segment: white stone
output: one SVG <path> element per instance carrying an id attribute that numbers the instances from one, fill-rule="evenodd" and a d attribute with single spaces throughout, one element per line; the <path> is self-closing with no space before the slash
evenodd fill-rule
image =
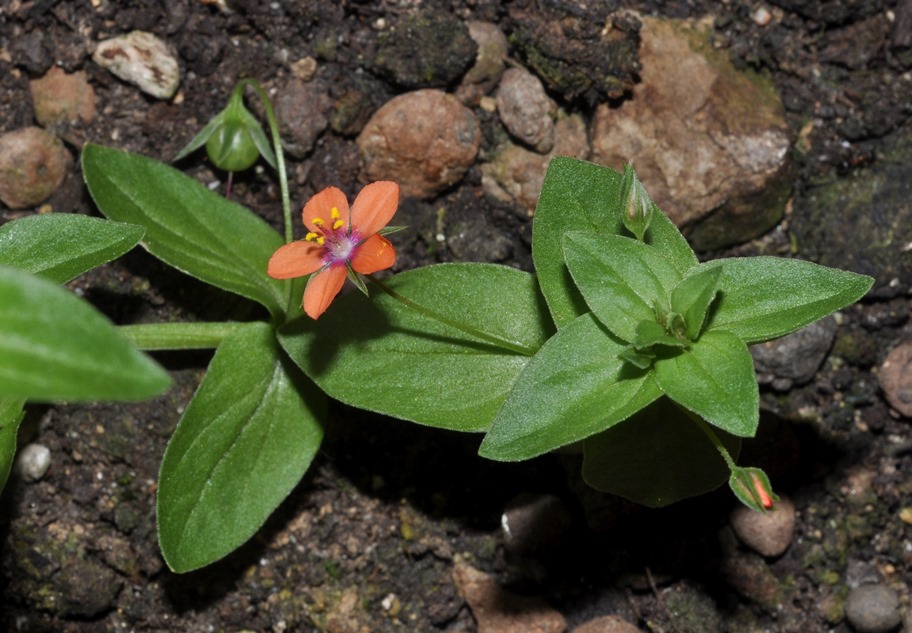
<path id="1" fill-rule="evenodd" d="M 41 479 L 46 473 L 50 465 L 51 459 L 51 455 L 50 451 L 46 446 L 35 443 L 31 443 L 22 448 L 17 457 L 15 467 L 17 474 L 27 481 L 31 482 L 35 482 Z"/>
<path id="2" fill-rule="evenodd" d="M 100 43 L 92 57 L 93 61 L 124 81 L 134 84 L 144 92 L 159 99 L 170 99 L 176 92 L 181 79 L 177 60 L 163 41 L 151 33 L 140 31 L 132 31 L 131 33 L 106 40 Z"/>

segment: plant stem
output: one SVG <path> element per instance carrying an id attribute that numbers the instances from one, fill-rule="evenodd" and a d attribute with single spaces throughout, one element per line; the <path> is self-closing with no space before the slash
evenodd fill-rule
<path id="1" fill-rule="evenodd" d="M 276 166 L 279 177 L 283 212 L 286 244 L 293 241 L 293 228 L 287 176 L 277 118 L 267 93 L 256 80 L 248 78 L 240 81 L 235 89 L 242 90 L 248 85 L 253 89 L 263 104 L 270 130 L 276 158 Z"/>
<path id="2" fill-rule="evenodd" d="M 529 357 L 534 356 L 537 350 L 522 343 L 499 336 L 449 318 L 414 301 L 400 294 L 372 275 L 364 275 L 368 280 L 389 296 L 417 313 L 460 331 L 468 335 L 482 340 L 495 346 L 508 351 Z"/>
<path id="3" fill-rule="evenodd" d="M 718 436 L 709 424 L 699 416 L 682 407 L 680 407 L 701 430 L 705 433 L 724 459 L 727 465 L 732 472 L 737 471 L 737 466 L 726 448 Z"/>
<path id="4" fill-rule="evenodd" d="M 144 351 L 167 350 L 214 349 L 241 323 L 235 322 L 177 322 L 175 323 L 156 323 L 119 326 L 118 330 L 128 338 L 135 346 Z"/>

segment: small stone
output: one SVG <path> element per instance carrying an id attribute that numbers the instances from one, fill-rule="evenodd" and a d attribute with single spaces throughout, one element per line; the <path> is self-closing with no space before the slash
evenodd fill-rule
<path id="1" fill-rule="evenodd" d="M 504 537 L 504 545 L 508 553 L 521 557 L 539 557 L 547 554 L 560 547 L 562 540 L 566 537 L 571 525 L 571 518 L 568 510 L 559 497 L 552 495 L 521 494 L 510 501 L 502 516 L 501 521 Z"/>
<path id="2" fill-rule="evenodd" d="M 50 451 L 46 446 L 35 443 L 31 443 L 22 448 L 16 458 L 15 469 L 17 473 L 25 480 L 29 482 L 34 482 L 38 481 L 46 474 L 51 462 L 51 455 Z"/>
<path id="3" fill-rule="evenodd" d="M 771 12 L 764 7 L 760 7 L 752 13 L 751 18 L 757 26 L 765 26 L 769 24 L 772 18 Z"/>
<path id="4" fill-rule="evenodd" d="M 478 21 L 469 21 L 465 24 L 469 30 L 469 34 L 479 47 L 474 64 L 464 76 L 462 82 L 456 91 L 457 98 L 463 103 L 470 106 L 477 105 L 482 97 L 490 92 L 498 82 L 503 74 L 509 47 L 506 37 L 496 24 Z"/>
<path id="5" fill-rule="evenodd" d="M 292 79 L 279 93 L 275 100 L 276 113 L 279 120 L 281 133 L 286 142 L 284 146 L 290 155 L 300 159 L 307 155 L 313 148 L 318 137 L 329 125 L 328 114 L 332 107 L 332 103 L 325 86 L 318 82 L 304 82 Z"/>
<path id="6" fill-rule="evenodd" d="M 731 526 L 741 542 L 765 557 L 777 557 L 783 554 L 788 548 L 794 535 L 796 516 L 794 503 L 783 495 L 773 510 L 761 513 L 740 505 L 733 511 L 730 517 Z"/>
<path id="7" fill-rule="evenodd" d="M 860 633 L 887 633 L 897 628 L 901 623 L 902 617 L 900 612 L 898 595 L 894 590 L 882 584 L 866 584 L 853 589 L 848 595 L 845 605 L 845 615 L 852 626 Z"/>
<path id="8" fill-rule="evenodd" d="M 478 633 L 512 633 L 519 631 L 530 633 L 563 633 L 567 627 L 564 617 L 539 598 L 518 595 L 501 588 L 492 577 L 463 562 L 458 562 L 454 570 L 454 580 L 459 592 L 467 602 L 478 625 Z"/>
<path id="9" fill-rule="evenodd" d="M 77 121 L 88 123 L 93 122 L 96 112 L 96 96 L 84 71 L 78 71 L 72 74 L 67 74 L 60 67 L 54 66 L 44 77 L 30 82 L 30 90 L 34 106 L 35 116 L 39 124 L 45 128 Z"/>
<path id="10" fill-rule="evenodd" d="M 797 385 L 804 384 L 812 380 L 829 352 L 835 338 L 837 327 L 835 319 L 831 316 L 811 324 L 797 331 L 778 339 L 750 347 L 760 384 L 770 384 L 774 389 L 786 391 Z"/>
<path id="11" fill-rule="evenodd" d="M 72 158 L 58 138 L 38 127 L 27 127 L 0 135 L 0 201 L 13 209 L 20 209 L 34 206 L 46 200 L 62 183 L 71 165 Z"/>
<path id="12" fill-rule="evenodd" d="M 438 90 L 428 89 L 404 94 L 394 98 L 382 106 L 370 119 L 358 137 L 357 144 L 365 163 L 368 180 L 397 180 L 404 196 L 428 198 L 459 181 L 475 160 L 481 140 L 480 126 L 474 114 L 450 95 Z"/>
<path id="13" fill-rule="evenodd" d="M 571 633 L 641 633 L 641 630 L 636 626 L 617 616 L 610 615 L 597 618 L 589 621 L 573 629 Z"/>
<path id="14" fill-rule="evenodd" d="M 900 510 L 898 515 L 900 520 L 904 523 L 908 525 L 912 525 L 912 507 L 905 507 Z"/>
<path id="15" fill-rule="evenodd" d="M 512 135 L 540 153 L 548 153 L 554 144 L 554 124 L 550 114 L 556 110 L 556 104 L 548 97 L 540 80 L 529 72 L 516 68 L 509 68 L 502 76 L 496 98 L 498 112 L 501 120 Z"/>
<path id="16" fill-rule="evenodd" d="M 121 79 L 138 87 L 144 92 L 159 99 L 170 99 L 176 92 L 181 79 L 177 60 L 163 41 L 151 33 L 140 31 L 133 31 L 126 35 L 113 38 L 100 42 L 92 57 L 93 61 Z"/>
<path id="17" fill-rule="evenodd" d="M 317 61 L 314 57 L 306 56 L 290 64 L 290 68 L 293 76 L 300 81 L 307 82 L 313 79 L 317 70 Z"/>
<path id="18" fill-rule="evenodd" d="M 902 415 L 908 417 L 912 417 L 912 341 L 905 341 L 893 349 L 881 365 L 878 374 L 878 380 L 890 405 Z"/>

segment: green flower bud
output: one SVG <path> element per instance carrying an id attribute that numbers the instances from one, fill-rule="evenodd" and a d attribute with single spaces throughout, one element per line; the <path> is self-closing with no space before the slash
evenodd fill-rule
<path id="1" fill-rule="evenodd" d="M 639 241 L 643 241 L 645 233 L 649 226 L 654 212 L 654 204 L 635 174 L 631 163 L 624 166 L 619 200 L 624 225 Z"/>
<path id="2" fill-rule="evenodd" d="M 774 509 L 779 497 L 773 491 L 768 477 L 761 469 L 736 467 L 732 472 L 729 481 L 729 486 L 740 501 L 753 510 L 764 513 L 768 510 Z"/>

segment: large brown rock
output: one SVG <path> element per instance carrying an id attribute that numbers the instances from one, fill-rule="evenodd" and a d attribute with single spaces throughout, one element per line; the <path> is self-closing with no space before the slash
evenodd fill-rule
<path id="1" fill-rule="evenodd" d="M 473 163 L 478 152 L 481 136 L 479 123 L 473 113 L 453 97 L 439 90 L 429 89 L 407 93 L 394 98 L 382 106 L 368 122 L 356 141 L 364 161 L 367 175 L 370 180 L 394 180 L 400 184 L 402 194 L 419 198 L 430 198 L 440 191 L 458 182 Z"/>
<path id="2" fill-rule="evenodd" d="M 30 90 L 34 106 L 35 116 L 40 125 L 47 127 L 63 125 L 76 121 L 91 123 L 96 116 L 96 95 L 84 71 L 78 71 L 72 74 L 67 74 L 59 67 L 55 66 L 50 69 L 46 75 L 30 82 Z"/>
<path id="3" fill-rule="evenodd" d="M 72 158 L 62 143 L 58 138 L 38 127 L 27 127 L 0 135 L 0 200 L 9 207 L 15 209 L 25 208 L 39 204 L 49 197 L 62 183 L 72 163 Z"/>
<path id="4" fill-rule="evenodd" d="M 784 172 L 790 140 L 783 108 L 769 81 L 757 75 L 736 71 L 723 52 L 713 50 L 708 41 L 708 25 L 701 23 L 644 18 L 640 38 L 641 82 L 633 87 L 633 98 L 614 108 L 604 103 L 597 108 L 591 131 L 594 160 L 617 169 L 630 160 L 654 201 L 680 226 L 692 225 L 726 204 L 731 212 L 713 220 L 728 225 L 703 238 L 705 249 L 749 239 L 775 225 L 784 210 L 784 197 L 757 205 L 743 204 L 751 197 L 772 190 Z"/>

